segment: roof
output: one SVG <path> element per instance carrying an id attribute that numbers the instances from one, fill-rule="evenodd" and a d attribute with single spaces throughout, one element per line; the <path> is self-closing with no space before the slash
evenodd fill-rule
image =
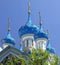
<path id="1" fill-rule="evenodd" d="M 40 32 L 36 33 L 34 37 L 35 39 L 40 38 L 44 38 L 48 39 L 48 37 L 46 33 L 38 31 Z"/>
<path id="2" fill-rule="evenodd" d="M 48 34 L 45 32 L 44 31 L 42 27 L 43 26 L 40 26 L 38 31 L 34 36 L 35 39 L 40 38 L 44 38 L 48 39 Z"/>
<path id="3" fill-rule="evenodd" d="M 55 52 L 54 48 L 51 47 L 50 42 L 51 41 L 48 41 L 46 49 L 48 51 L 51 53 L 55 54 Z"/>
<path id="4" fill-rule="evenodd" d="M 4 60 L 3 59 L 7 57 L 7 56 L 11 54 L 19 58 L 20 58 L 20 56 L 21 54 L 24 58 L 25 60 L 28 55 L 28 54 L 25 53 L 20 51 L 20 50 L 17 49 L 13 47 L 9 46 L 7 47 L 4 49 L 2 49 L 4 50 L 0 52 L 0 62 Z"/>
<path id="5" fill-rule="evenodd" d="M 15 41 L 14 38 L 12 38 L 10 31 L 9 31 L 7 35 L 7 37 L 5 37 L 2 41 L 3 44 L 7 44 L 5 43 L 15 45 Z"/>

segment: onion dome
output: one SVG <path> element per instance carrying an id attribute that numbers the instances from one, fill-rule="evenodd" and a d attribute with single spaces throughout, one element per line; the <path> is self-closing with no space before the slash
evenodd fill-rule
<path id="1" fill-rule="evenodd" d="M 42 25 L 42 23 L 40 14 L 39 12 L 40 22 L 40 26 L 38 32 L 39 33 L 36 33 L 34 37 L 35 37 L 35 39 L 41 38 L 45 38 L 48 39 L 48 34 L 45 32 L 44 31 Z"/>
<path id="2" fill-rule="evenodd" d="M 13 37 L 11 36 L 10 29 L 10 21 L 8 17 L 8 30 L 7 37 L 5 37 L 2 41 L 3 44 L 10 44 L 8 45 L 12 44 L 10 45 L 15 45 L 15 41 Z"/>
<path id="3" fill-rule="evenodd" d="M 32 24 L 31 20 L 31 16 L 30 13 L 31 15 L 30 6 L 30 1 L 28 4 L 28 20 L 26 24 L 24 25 L 26 26 L 22 26 L 19 30 L 18 33 L 19 31 L 19 35 L 20 37 L 26 34 L 35 34 L 37 32 L 38 28 L 38 27 Z"/>
<path id="4" fill-rule="evenodd" d="M 51 53 L 55 54 L 55 52 L 54 48 L 52 48 L 50 44 L 50 40 L 49 39 L 46 47 L 46 50 Z"/>

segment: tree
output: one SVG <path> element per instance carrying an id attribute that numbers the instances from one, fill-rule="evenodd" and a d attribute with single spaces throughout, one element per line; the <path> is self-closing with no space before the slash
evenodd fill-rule
<path id="1" fill-rule="evenodd" d="M 48 61 L 50 64 L 51 65 L 58 65 L 59 63 L 59 58 L 57 56 L 53 55 L 53 58 L 55 60 L 50 62 L 49 56 L 50 57 L 51 56 L 49 52 L 38 49 L 36 50 L 37 49 L 33 49 L 32 52 L 29 57 L 30 59 L 28 61 L 29 64 L 27 65 L 48 65 Z"/>
<path id="2" fill-rule="evenodd" d="M 39 50 L 33 49 L 31 54 L 30 54 L 28 62 L 29 64 L 27 65 L 44 65 L 44 62 L 46 65 L 46 61 L 49 55 L 50 54 L 45 51 L 46 52 L 42 52 L 42 50 L 38 49 Z"/>
<path id="3" fill-rule="evenodd" d="M 1 65 L 26 65 L 26 62 L 24 58 L 20 56 L 20 58 L 19 58 L 15 56 L 11 55 L 12 56 L 9 56 L 3 60 L 0 64 Z M 4 62 L 4 60 L 5 60 L 5 61 Z"/>
<path id="4" fill-rule="evenodd" d="M 54 60 L 52 63 L 51 61 L 51 65 L 60 65 L 60 60 L 58 56 L 55 55 L 53 56 Z"/>

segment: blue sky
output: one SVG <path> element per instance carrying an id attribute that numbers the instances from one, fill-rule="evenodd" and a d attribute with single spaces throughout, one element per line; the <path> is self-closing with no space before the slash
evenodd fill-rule
<path id="1" fill-rule="evenodd" d="M 48 28 L 49 32 L 49 35 L 52 47 L 54 47 L 56 52 L 56 54 L 60 56 L 60 50 L 59 52 L 60 46 L 60 0 L 4 0 L 0 0 L 0 40 L 4 38 L 7 34 L 7 24 L 8 22 L 7 21 L 9 16 L 11 20 L 11 33 L 14 38 L 15 38 L 16 42 L 16 47 L 19 48 L 19 42 L 20 44 L 18 32 L 19 28 L 27 22 L 27 20 L 28 14 L 27 16 L 28 6 L 27 5 L 28 1 L 32 2 L 31 3 L 31 15 L 32 23 L 38 26 L 39 26 L 39 14 L 38 13 L 40 10 L 43 23 L 43 26 L 46 31 Z M 1 45 L 1 41 L 0 43 Z"/>

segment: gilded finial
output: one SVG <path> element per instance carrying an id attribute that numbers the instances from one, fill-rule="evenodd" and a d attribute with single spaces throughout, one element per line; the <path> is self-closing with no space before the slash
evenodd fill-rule
<path id="1" fill-rule="evenodd" d="M 8 18 L 8 31 L 10 31 L 10 18 Z"/>
<path id="2" fill-rule="evenodd" d="M 40 27 L 42 25 L 42 21 L 41 16 L 39 11 L 39 15 L 40 23 L 39 21 Z"/>
<path id="3" fill-rule="evenodd" d="M 30 8 L 30 2 L 28 2 L 28 14 L 30 14 L 31 13 Z"/>

